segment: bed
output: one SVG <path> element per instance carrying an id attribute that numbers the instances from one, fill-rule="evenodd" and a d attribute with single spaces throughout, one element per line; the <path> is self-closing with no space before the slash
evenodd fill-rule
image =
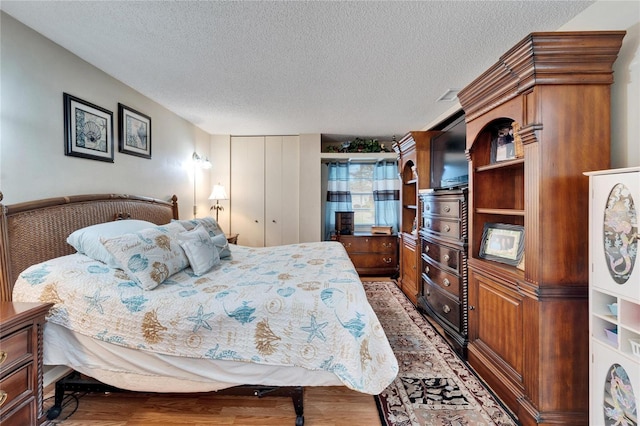
<path id="1" fill-rule="evenodd" d="M 292 396 L 298 424 L 304 424 L 302 394 L 305 386 L 345 386 L 363 393 L 378 394 L 396 377 L 398 365 L 382 328 L 369 304 L 355 269 L 341 244 L 333 242 L 312 243 L 264 248 L 252 248 L 232 245 L 218 246 L 217 255 L 226 254 L 208 271 L 203 272 L 201 257 L 188 256 L 202 239 L 203 228 L 215 240 L 210 218 L 195 221 L 179 220 L 176 196 L 168 202 L 144 197 L 110 194 L 61 197 L 1 207 L 2 300 L 54 303 L 44 328 L 44 365 L 65 365 L 92 379 L 84 385 L 93 390 L 97 383 L 118 389 L 153 392 L 225 392 Z M 117 263 L 79 252 L 66 241 L 69 236 L 96 226 L 132 226 L 137 220 L 151 223 L 143 230 L 100 240 Z M 160 249 L 173 251 L 175 258 L 151 264 L 165 266 L 145 275 L 140 273 L 141 252 L 146 263 Z M 57 416 L 64 389 L 78 390 L 83 384 L 74 376 L 56 386 L 56 404 L 49 418 Z M 143 241 L 141 250 L 132 238 Z"/>

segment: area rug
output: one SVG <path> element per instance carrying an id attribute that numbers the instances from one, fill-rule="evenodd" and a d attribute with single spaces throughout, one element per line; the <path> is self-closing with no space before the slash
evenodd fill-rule
<path id="1" fill-rule="evenodd" d="M 498 400 L 458 356 L 444 339 L 415 308 L 394 282 L 363 282 L 369 301 L 382 325 L 399 363 L 399 373 L 395 381 L 379 395 L 375 397 L 383 426 L 518 425 Z"/>

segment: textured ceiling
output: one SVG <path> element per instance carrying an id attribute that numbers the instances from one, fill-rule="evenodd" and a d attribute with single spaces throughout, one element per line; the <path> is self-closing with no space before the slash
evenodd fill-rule
<path id="1" fill-rule="evenodd" d="M 515 43 L 533 31 L 554 31 L 590 5 L 593 1 L 399 1 L 333 2 L 121 1 L 4 1 L 0 3 L 2 10 L 88 62 L 210 133 L 244 135 L 317 133 L 383 138 L 422 128 L 455 106 L 456 102 L 436 101 L 450 88 L 460 89 L 477 77 Z"/>

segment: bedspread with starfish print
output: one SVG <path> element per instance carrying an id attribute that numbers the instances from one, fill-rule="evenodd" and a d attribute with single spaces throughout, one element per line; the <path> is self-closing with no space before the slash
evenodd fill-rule
<path id="1" fill-rule="evenodd" d="M 54 259 L 30 267 L 21 274 L 14 288 L 13 301 L 54 303 L 47 320 L 96 339 L 135 349 L 184 357 L 203 358 L 299 367 L 333 372 L 347 387 L 365 393 L 378 394 L 392 382 L 398 372 L 398 365 L 384 332 L 368 301 L 358 276 L 342 245 L 334 241 L 259 248 L 232 246 L 232 258 L 223 260 L 213 271 L 197 278 L 189 268 L 175 274 L 151 291 L 143 290 L 121 270 L 112 268 L 79 253 Z"/>

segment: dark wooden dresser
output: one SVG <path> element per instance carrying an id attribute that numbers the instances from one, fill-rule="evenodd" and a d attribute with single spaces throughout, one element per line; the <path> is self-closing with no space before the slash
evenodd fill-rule
<path id="1" fill-rule="evenodd" d="M 467 207 L 468 193 L 467 189 L 436 191 L 419 191 L 422 209 L 420 230 L 422 291 L 418 299 L 418 306 L 429 314 L 442 327 L 453 346 L 460 355 L 466 358 L 466 349 L 468 341 L 468 320 L 467 307 L 468 303 L 467 254 Z"/>
<path id="2" fill-rule="evenodd" d="M 398 239 L 397 235 L 376 234 L 364 233 L 356 233 L 352 235 L 338 235 L 337 240 L 343 244 L 359 275 L 396 275 L 398 271 Z"/>
<path id="3" fill-rule="evenodd" d="M 42 341 L 45 316 L 52 304 L 0 302 L 0 423 L 4 426 L 11 426 L 40 425 L 46 423 L 46 415 L 43 411 Z"/>

